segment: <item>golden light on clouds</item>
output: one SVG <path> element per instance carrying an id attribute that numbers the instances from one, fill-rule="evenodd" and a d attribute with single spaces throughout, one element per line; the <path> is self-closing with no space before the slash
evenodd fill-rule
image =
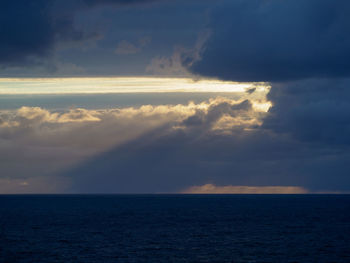
<path id="1" fill-rule="evenodd" d="M 0 79 L 0 94 L 77 94 L 100 93 L 131 93 L 154 92 L 234 92 L 238 93 L 253 89 L 258 93 L 267 93 L 270 87 L 267 83 L 242 83 L 217 80 L 201 80 L 195 81 L 190 78 L 167 78 L 145 77 L 115 77 L 113 78 L 24 78 L 16 79 L 6 78 Z"/>
<path id="2" fill-rule="evenodd" d="M 211 184 L 206 184 L 204 185 L 191 187 L 181 192 L 181 193 L 192 194 L 305 194 L 309 193 L 305 188 L 296 186 L 235 186 L 231 185 L 223 186 L 218 186 Z"/>
<path id="3" fill-rule="evenodd" d="M 263 102 L 259 102 L 253 101 L 253 107 L 256 111 L 267 112 L 270 108 L 272 105 L 273 104 L 269 101 Z"/>

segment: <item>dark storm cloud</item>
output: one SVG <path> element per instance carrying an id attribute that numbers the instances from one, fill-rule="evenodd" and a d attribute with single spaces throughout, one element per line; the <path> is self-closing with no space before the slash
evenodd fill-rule
<path id="1" fill-rule="evenodd" d="M 212 20 L 209 24 L 212 34 L 202 54 L 202 59 L 193 64 L 188 68 L 194 73 L 224 79 L 239 81 L 279 81 L 315 77 L 329 77 L 350 76 L 350 37 L 349 33 L 350 27 L 350 2 L 346 0 L 335 1 L 331 0 L 287 0 L 283 1 L 277 0 L 236 0 L 234 1 L 227 1 L 213 13 Z"/>
<path id="2" fill-rule="evenodd" d="M 242 166 L 235 161 L 242 157 L 241 162 L 249 165 L 243 167 L 256 167 L 240 175 L 250 177 L 249 173 L 259 173 L 259 177 L 251 181 L 257 182 L 263 178 L 270 180 L 269 176 L 280 174 L 280 182 L 303 182 L 305 186 L 312 188 L 324 188 L 328 185 L 334 189 L 343 189 L 349 186 L 349 175 L 350 168 L 346 160 L 350 154 L 349 144 L 350 114 L 349 94 L 350 82 L 348 78 L 350 74 L 350 38 L 348 33 L 350 28 L 350 2 L 343 0 L 338 1 L 324 0 L 294 1 L 290 0 L 244 1 L 228 1 L 214 12 L 210 26 L 212 33 L 202 50 L 201 58 L 187 67 L 194 73 L 206 77 L 217 77 L 222 79 L 238 81 L 266 81 L 271 83 L 271 90 L 268 96 L 273 105 L 263 123 L 254 133 L 255 147 L 268 141 L 266 148 L 252 149 L 251 141 L 242 144 L 255 154 L 265 154 L 261 159 L 252 159 L 248 156 L 232 154 L 232 163 L 236 164 L 235 168 Z"/>
<path id="3" fill-rule="evenodd" d="M 4 67 L 9 66 L 22 66 L 28 64 L 38 63 L 42 59 L 48 57 L 52 54 L 57 43 L 66 41 L 73 42 L 78 42 L 98 37 L 100 33 L 80 30 L 75 28 L 74 23 L 74 15 L 80 10 L 93 7 L 105 5 L 129 5 L 139 3 L 148 3 L 154 1 L 148 0 L 136 0 L 132 1 L 118 0 L 104 0 L 100 1 L 86 0 L 61 1 L 51 0 L 36 0 L 32 1 L 22 0 L 6 0 L 1 2 L 0 9 L 0 66 Z"/>
<path id="4" fill-rule="evenodd" d="M 4 65 L 9 64 L 14 64 L 26 60 L 28 56 L 36 56 L 40 57 L 48 55 L 51 46 L 53 45 L 55 36 L 55 27 L 52 22 L 49 12 L 50 6 L 50 1 L 41 0 L 35 1 L 9 1 L 1 1 L 0 18 L 0 63 Z"/>
<path id="5" fill-rule="evenodd" d="M 159 0 L 81 0 L 77 2 L 79 2 L 84 4 L 88 6 L 92 6 L 105 5 L 107 4 L 112 5 L 129 5 L 136 4 L 145 3 L 145 4 L 157 1 Z"/>
<path id="6" fill-rule="evenodd" d="M 350 104 L 349 100 L 350 94 L 350 79 L 310 79 L 308 80 L 296 81 L 287 83 L 273 84 L 272 88 L 268 96 L 274 105 L 271 109 L 269 115 L 264 121 L 264 127 L 279 133 L 286 133 L 291 134 L 300 140 L 312 142 L 313 141 L 328 144 L 337 144 L 344 145 L 350 143 Z"/>

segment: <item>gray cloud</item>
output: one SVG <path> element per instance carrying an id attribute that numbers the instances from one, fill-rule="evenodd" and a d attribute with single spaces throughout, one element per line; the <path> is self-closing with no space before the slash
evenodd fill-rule
<path id="1" fill-rule="evenodd" d="M 308 80 L 273 84 L 270 92 L 268 96 L 274 105 L 270 110 L 270 113 L 264 122 L 263 126 L 276 132 L 290 134 L 299 140 L 310 142 L 317 142 L 327 144 L 349 145 L 350 140 L 348 135 L 350 131 L 350 105 L 349 101 L 350 91 L 350 79 L 310 79 Z"/>
<path id="2" fill-rule="evenodd" d="M 190 71 L 196 74 L 230 80 L 241 81 L 280 81 L 306 78 L 350 76 L 350 38 L 348 32 L 350 21 L 348 14 L 350 10 L 350 3 L 346 0 L 335 1 L 329 0 L 316 0 L 302 1 L 288 0 L 284 1 L 274 0 L 254 0 L 250 1 L 237 0 L 233 1 L 227 1 L 215 10 L 209 25 L 212 31 L 211 37 L 207 42 L 201 56 L 201 60 L 186 66 Z"/>
<path id="3" fill-rule="evenodd" d="M 47 62 L 52 57 L 57 46 L 62 43 L 80 43 L 92 39 L 100 39 L 100 33 L 92 30 L 86 30 L 76 28 L 74 20 L 75 16 L 78 12 L 89 8 L 107 5 L 116 6 L 140 4 L 146 4 L 152 2 L 151 0 L 136 0 L 132 1 L 116 0 L 101 0 L 103 1 L 83 0 L 64 1 L 48 0 L 29 1 L 23 0 L 4 0 L 2 4 L 0 12 L 1 21 L 0 36 L 0 67 L 4 68 L 11 67 L 40 65 Z"/>
<path id="4" fill-rule="evenodd" d="M 152 41 L 150 37 L 142 37 L 144 38 L 139 38 L 138 43 L 134 44 L 125 40 L 120 41 L 118 44 L 116 50 L 115 48 L 115 53 L 119 55 L 124 55 L 135 54 L 139 52 Z"/>
<path id="5" fill-rule="evenodd" d="M 198 34 L 197 39 L 192 48 L 186 48 L 182 46 L 178 45 L 174 47 L 173 55 L 169 56 L 158 56 L 152 59 L 148 66 L 146 68 L 146 72 L 153 73 L 159 75 L 168 75 L 175 76 L 173 75 L 188 76 L 195 78 L 187 69 L 191 66 L 201 58 L 201 53 L 203 48 L 211 33 L 210 30 L 204 30 Z"/>

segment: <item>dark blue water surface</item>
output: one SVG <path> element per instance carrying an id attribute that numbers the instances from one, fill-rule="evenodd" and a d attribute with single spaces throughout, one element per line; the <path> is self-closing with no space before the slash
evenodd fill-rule
<path id="1" fill-rule="evenodd" d="M 2 195 L 0 199 L 0 262 L 350 262 L 350 196 L 344 195 L 55 195 L 30 195 L 12 196 Z"/>

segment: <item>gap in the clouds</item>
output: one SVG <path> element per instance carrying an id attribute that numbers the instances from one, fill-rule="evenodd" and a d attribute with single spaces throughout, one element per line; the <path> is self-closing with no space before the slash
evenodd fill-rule
<path id="1" fill-rule="evenodd" d="M 191 101 L 197 103 L 217 97 L 224 97 L 235 101 L 248 99 L 260 103 L 266 102 L 266 95 L 270 89 L 269 83 L 242 83 L 209 79 L 194 80 L 190 78 L 143 77 L 136 77 L 120 77 L 100 78 L 96 77 L 82 78 L 0 78 L 0 110 L 11 110 L 21 108 L 22 106 L 35 107 L 39 107 L 51 110 L 63 111 L 70 108 L 101 109 L 132 107 L 139 107 L 143 105 L 168 105 L 187 104 Z"/>
<path id="2" fill-rule="evenodd" d="M 174 92 L 170 93 L 124 93 L 102 94 L 40 94 L 30 95 L 26 94 L 16 95 L 2 95 L 0 98 L 0 110 L 10 110 L 17 109 L 23 106 L 34 107 L 39 107 L 51 110 L 63 110 L 71 108 L 100 109 L 120 108 L 129 107 L 139 107 L 143 105 L 151 105 L 155 106 L 160 105 L 167 105 L 186 104 L 190 101 L 192 101 L 196 104 L 214 97 L 223 97 L 234 100 L 239 100 L 248 95 L 246 93 L 238 92 L 235 93 L 231 92 L 203 93 L 199 92 L 194 93 L 186 92 Z"/>
<path id="3" fill-rule="evenodd" d="M 112 78 L 42 78 L 38 79 L 32 78 L 0 78 L 0 94 L 63 94 L 74 94 L 119 93 L 135 93 L 176 92 L 243 92 L 255 89 L 259 91 L 264 91 L 270 87 L 267 83 L 253 82 L 246 82 L 242 83 L 229 81 L 224 81 L 212 79 L 206 79 L 194 80 L 191 78 L 175 78 L 153 77 L 116 77 Z"/>

